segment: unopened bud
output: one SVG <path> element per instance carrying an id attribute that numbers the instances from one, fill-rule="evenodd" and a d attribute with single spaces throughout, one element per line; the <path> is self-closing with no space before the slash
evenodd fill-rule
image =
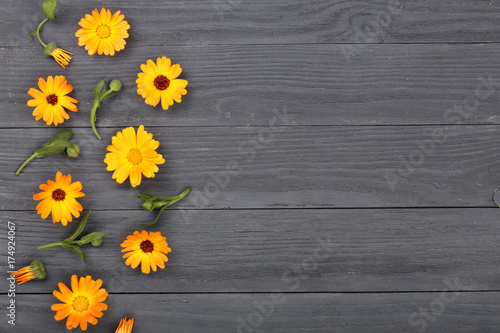
<path id="1" fill-rule="evenodd" d="M 122 87 L 122 85 L 121 81 L 117 80 L 112 80 L 110 83 L 110 89 L 116 92 L 120 91 Z"/>
<path id="2" fill-rule="evenodd" d="M 72 158 L 76 158 L 80 153 L 80 149 L 78 145 L 72 144 L 71 146 L 66 149 L 66 153 L 68 157 Z"/>

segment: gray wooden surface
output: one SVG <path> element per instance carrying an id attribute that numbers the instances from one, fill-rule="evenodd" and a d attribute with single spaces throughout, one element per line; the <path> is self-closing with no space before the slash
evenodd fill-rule
<path id="1" fill-rule="evenodd" d="M 109 294 L 105 316 L 88 332 L 113 332 L 122 316 L 136 317 L 136 332 L 499 332 L 499 209 L 492 202 L 493 191 L 499 186 L 500 94 L 499 4 L 495 1 L 469 0 L 412 1 L 193 0 L 189 1 L 59 1 L 56 21 L 45 26 L 42 37 L 75 54 L 67 70 L 43 56 L 41 46 L 25 37 L 41 20 L 40 1 L 6 1 L 0 13 L 0 102 L 0 209 L 2 220 L 0 251 L 1 332 L 64 332 L 64 323 L 55 321 L 49 306 L 57 301 L 51 294 L 60 281 L 68 283 L 72 274 L 88 274 L 102 279 Z M 79 262 L 73 253 L 57 248 L 36 251 L 36 246 L 68 237 L 76 224 L 63 228 L 37 216 L 32 198 L 39 186 L 59 170 L 82 182 L 86 196 L 80 200 L 85 209 L 92 208 L 87 230 L 107 232 L 101 248 L 85 247 L 88 263 Z M 119 243 L 155 215 L 138 210 L 137 194 L 176 195 L 188 185 L 194 192 L 163 215 L 151 231 L 162 231 L 173 250 L 165 269 L 147 276 L 123 264 Z M 124 127 L 143 124 L 161 143 L 158 151 L 167 159 L 154 180 L 145 180 L 138 189 L 113 181 L 103 162 L 111 136 Z M 102 6 L 122 11 L 132 26 L 125 50 L 112 57 L 88 56 L 74 36 L 80 16 Z M 189 81 L 187 96 L 167 111 L 147 106 L 136 93 L 135 79 L 142 63 L 164 54 L 183 67 L 183 77 Z M 65 75 L 76 90 L 72 94 L 79 102 L 79 111 L 57 129 L 35 121 L 26 105 L 28 88 L 47 75 Z M 47 265 L 47 279 L 22 285 L 16 289 L 16 327 L 7 324 L 7 221 L 16 222 L 16 264 L 19 269 L 37 257 Z M 83 154 L 74 162 L 60 155 L 33 161 L 18 178 L 13 172 L 39 145 L 63 128 L 71 128 Z M 106 75 L 123 82 L 123 90 L 100 106 L 97 124 L 104 140 L 95 139 L 88 120 L 94 85 Z"/>

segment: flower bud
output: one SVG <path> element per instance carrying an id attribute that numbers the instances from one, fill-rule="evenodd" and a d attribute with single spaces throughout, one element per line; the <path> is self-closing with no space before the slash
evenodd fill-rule
<path id="1" fill-rule="evenodd" d="M 122 87 L 122 85 L 121 81 L 117 80 L 112 80 L 110 83 L 110 89 L 116 92 L 120 91 Z"/>
<path id="2" fill-rule="evenodd" d="M 43 264 L 38 260 L 34 260 L 30 265 L 22 268 L 11 274 L 16 280 L 18 284 L 22 284 L 31 280 L 39 280 L 45 278 L 46 272 Z"/>
<path id="3" fill-rule="evenodd" d="M 76 158 L 79 154 L 80 153 L 80 149 L 78 145 L 74 144 L 71 145 L 71 146 L 66 149 L 66 153 L 68 157 L 72 158 Z"/>
<path id="4" fill-rule="evenodd" d="M 58 47 L 57 47 L 56 43 L 52 42 L 51 42 L 47 44 L 44 49 L 44 54 L 46 57 L 50 57 Z"/>
<path id="5" fill-rule="evenodd" d="M 103 239 L 101 238 L 99 239 L 94 240 L 90 243 L 95 247 L 99 247 L 101 244 Z"/>
<path id="6" fill-rule="evenodd" d="M 52 43 L 47 44 L 44 49 L 44 54 L 47 58 L 48 57 L 52 56 L 56 61 L 56 62 L 64 68 L 70 63 L 72 53 L 62 49 L 58 48 L 56 44 L 54 42 L 50 42 Z"/>
<path id="7" fill-rule="evenodd" d="M 161 208 L 167 204 L 168 202 L 165 201 L 160 199 L 158 199 L 153 201 L 153 209 L 157 209 Z"/>
<path id="8" fill-rule="evenodd" d="M 46 272 L 44 266 L 41 261 L 37 260 L 34 260 L 30 265 L 32 272 L 35 278 L 39 280 L 45 278 L 46 274 Z"/>
<path id="9" fill-rule="evenodd" d="M 147 202 L 146 200 L 142 206 L 142 209 L 148 211 L 152 211 L 153 209 L 153 204 L 152 200 L 147 200 Z"/>

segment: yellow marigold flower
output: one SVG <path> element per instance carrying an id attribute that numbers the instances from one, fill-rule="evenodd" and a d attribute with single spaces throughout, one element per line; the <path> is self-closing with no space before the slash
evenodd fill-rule
<path id="1" fill-rule="evenodd" d="M 133 326 L 134 322 L 134 318 L 127 320 L 127 317 L 126 317 L 122 319 L 121 320 L 117 329 L 115 332 L 116 333 L 131 333 L 132 331 Z"/>
<path id="2" fill-rule="evenodd" d="M 145 99 L 145 103 L 152 106 L 156 106 L 161 101 L 162 108 L 166 110 L 173 104 L 173 100 L 180 104 L 182 95 L 188 94 L 185 88 L 189 82 L 185 80 L 176 78 L 181 74 L 182 70 L 179 64 L 171 65 L 171 60 L 165 57 L 157 58 L 156 65 L 152 60 L 148 60 L 146 64 L 142 64 L 141 67 L 142 72 L 138 74 L 138 78 L 136 81 L 138 89 L 137 93 Z"/>
<path id="3" fill-rule="evenodd" d="M 80 213 L 83 209 L 81 205 L 76 199 L 77 198 L 85 196 L 85 194 L 81 192 L 82 188 L 82 184 L 78 181 L 71 184 L 71 175 L 64 176 L 59 170 L 56 175 L 55 182 L 49 179 L 46 184 L 42 184 L 38 187 L 45 192 L 38 193 L 33 196 L 33 200 L 42 200 L 36 207 L 38 215 L 39 213 L 44 220 L 51 212 L 53 223 L 60 222 L 65 226 L 70 222 L 72 222 L 72 216 L 79 217 Z"/>
<path id="4" fill-rule="evenodd" d="M 31 107 L 35 107 L 32 114 L 38 122 L 42 117 L 48 126 L 54 123 L 55 126 L 70 118 L 64 108 L 74 112 L 77 112 L 77 107 L 74 103 L 78 102 L 77 100 L 66 95 L 73 91 L 73 86 L 67 83 L 67 79 L 63 76 L 49 76 L 46 82 L 43 78 L 39 78 L 38 86 L 40 90 L 32 88 L 29 89 L 28 94 L 34 98 L 28 101 L 27 105 Z"/>
<path id="5" fill-rule="evenodd" d="M 124 40 L 130 36 L 127 31 L 130 27 L 127 21 L 124 21 L 124 15 L 120 15 L 120 11 L 115 12 L 112 16 L 110 9 L 102 8 L 100 13 L 96 8 L 92 13 L 92 15 L 86 13 L 85 18 L 82 18 L 78 24 L 82 27 L 75 33 L 75 37 L 79 37 L 78 46 L 84 46 L 89 55 L 94 55 L 97 51 L 99 55 L 103 54 L 113 56 L 117 52 L 125 48 L 126 41 Z"/>
<path id="6" fill-rule="evenodd" d="M 88 322 L 95 326 L 98 322 L 96 318 L 101 318 L 103 314 L 102 311 L 107 310 L 108 306 L 103 303 L 106 299 L 108 294 L 104 288 L 100 288 L 102 284 L 102 280 L 92 280 L 91 276 L 82 277 L 78 280 L 78 276 L 74 275 L 71 278 L 71 291 L 63 282 L 58 284 L 60 291 L 54 290 L 53 295 L 63 303 L 58 303 L 51 306 L 51 310 L 56 311 L 55 319 L 59 321 L 67 317 L 66 326 L 68 330 L 80 326 L 81 330 L 86 331 Z"/>
<path id="7" fill-rule="evenodd" d="M 133 188 L 141 184 L 142 175 L 148 178 L 155 178 L 155 173 L 159 170 L 157 165 L 166 163 L 162 156 L 155 151 L 160 145 L 159 141 L 153 140 L 153 135 L 145 131 L 143 125 L 140 125 L 136 135 L 134 127 L 129 127 L 120 132 L 117 132 L 117 135 L 112 137 L 112 144 L 107 147 L 108 152 L 104 161 L 107 165 L 107 171 L 114 171 L 112 178 L 121 184 L 130 176 L 130 182 Z"/>
<path id="8" fill-rule="evenodd" d="M 144 230 L 140 232 L 136 231 L 131 235 L 127 236 L 126 240 L 121 245 L 124 249 L 120 252 L 128 252 L 123 255 L 123 258 L 127 258 L 125 264 L 132 267 L 134 270 L 141 262 L 141 269 L 142 273 L 149 274 L 151 269 L 156 272 L 157 267 L 165 268 L 164 262 L 168 262 L 167 254 L 171 251 L 165 237 L 162 236 L 160 232 L 150 232 L 149 234 Z"/>
<path id="9" fill-rule="evenodd" d="M 22 284 L 28 281 L 33 280 L 37 280 L 45 278 L 46 272 L 43 263 L 38 260 L 33 260 L 29 266 L 24 267 L 19 270 L 10 274 L 14 276 L 18 284 Z"/>
<path id="10" fill-rule="evenodd" d="M 73 53 L 64 50 L 57 47 L 55 43 L 51 42 L 45 46 L 44 53 L 44 55 L 48 57 L 51 56 L 56 60 L 56 62 L 64 68 L 68 65 L 71 59 L 71 55 L 73 55 Z"/>

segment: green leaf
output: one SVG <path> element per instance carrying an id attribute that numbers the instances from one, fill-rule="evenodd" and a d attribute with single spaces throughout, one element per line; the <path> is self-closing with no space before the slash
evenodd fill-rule
<path id="1" fill-rule="evenodd" d="M 85 262 L 86 262 L 85 256 L 80 248 L 81 247 L 75 246 L 64 246 L 64 245 L 61 247 L 71 250 L 73 252 Z"/>
<path id="2" fill-rule="evenodd" d="M 149 197 L 146 201 L 143 206 L 139 206 L 140 209 L 147 211 L 152 211 L 153 209 L 160 208 L 159 212 L 156 219 L 152 223 L 142 224 L 140 225 L 146 226 L 150 226 L 154 225 L 157 221 L 160 215 L 163 211 L 165 209 L 169 206 L 174 204 L 182 199 L 190 192 L 191 188 L 187 187 L 180 195 L 173 197 L 154 197 L 148 194 L 143 195 L 139 195 L 140 198 Z"/>
<path id="3" fill-rule="evenodd" d="M 66 141 L 56 141 L 50 145 L 39 149 L 34 152 L 34 154 L 38 157 L 40 157 L 48 155 L 54 155 L 60 153 L 66 149 L 70 143 Z"/>
<path id="4" fill-rule="evenodd" d="M 97 113 L 97 109 L 100 105 L 101 100 L 102 102 L 102 97 L 105 93 L 105 89 L 104 84 L 108 77 L 105 77 L 105 78 L 98 82 L 95 87 L 94 90 L 94 99 L 91 108 L 90 114 L 90 118 L 89 120 L 90 122 L 94 133 L 99 140 L 103 139 L 102 138 L 98 132 L 95 123 L 97 118 L 96 113 Z"/>
<path id="5" fill-rule="evenodd" d="M 183 198 L 190 192 L 191 188 L 189 187 L 187 187 L 180 195 L 173 197 L 156 197 L 156 198 L 164 200 L 175 200 L 175 202 L 176 202 Z"/>
<path id="6" fill-rule="evenodd" d="M 29 38 L 32 39 L 33 36 L 37 35 L 37 33 L 38 33 L 43 30 L 42 29 L 41 26 L 39 30 L 37 29 L 36 29 L 32 32 L 29 34 Z"/>
<path id="7" fill-rule="evenodd" d="M 105 233 L 101 232 L 94 232 L 83 236 L 80 240 L 80 241 L 82 245 L 85 244 L 92 242 L 96 240 L 102 239 L 105 235 Z"/>
<path id="8" fill-rule="evenodd" d="M 44 143 L 43 146 L 45 147 L 50 145 L 54 142 L 58 140 L 68 141 L 71 139 L 73 132 L 72 134 L 72 130 L 68 129 L 69 130 L 65 130 L 61 131 L 49 140 Z"/>
<path id="9" fill-rule="evenodd" d="M 77 238 L 85 228 L 88 217 L 91 211 L 91 208 L 84 216 L 79 223 L 76 229 L 71 235 L 71 236 L 64 241 L 67 242 L 65 241 L 71 242 Z"/>
<path id="10" fill-rule="evenodd" d="M 42 11 L 47 18 L 51 21 L 54 21 L 55 19 L 55 9 L 57 4 L 57 0 L 45 0 L 42 6 Z"/>
<path id="11" fill-rule="evenodd" d="M 148 194 L 140 194 L 142 195 L 138 195 L 138 199 L 139 198 L 146 200 L 151 199 L 155 196 Z"/>
<path id="12" fill-rule="evenodd" d="M 104 91 L 104 86 L 105 82 L 108 78 L 109 77 L 105 77 L 105 78 L 98 82 L 94 89 L 94 98 L 98 100 L 99 101 L 101 100 L 101 96 Z"/>
<path id="13" fill-rule="evenodd" d="M 168 207 L 168 205 L 166 205 L 164 206 L 160 209 L 156 218 L 153 222 L 149 223 L 142 223 L 139 225 L 147 226 L 151 226 L 155 224 L 158 220 L 161 214 L 166 207 Z"/>
<path id="14" fill-rule="evenodd" d="M 176 196 L 172 197 L 154 197 L 154 198 L 159 200 L 168 201 L 175 200 L 179 198 L 179 196 Z"/>
<path id="15" fill-rule="evenodd" d="M 105 93 L 105 96 L 101 98 L 101 101 L 103 101 L 107 98 L 115 95 L 117 92 L 113 92 L 106 95 Z"/>

